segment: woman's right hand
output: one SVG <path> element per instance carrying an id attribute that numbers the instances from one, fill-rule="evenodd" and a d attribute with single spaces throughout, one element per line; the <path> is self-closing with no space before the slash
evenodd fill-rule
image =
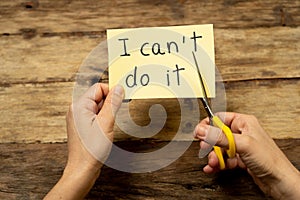
<path id="1" fill-rule="evenodd" d="M 237 167 L 245 168 L 253 178 L 256 184 L 266 193 L 277 199 L 300 199 L 300 173 L 291 163 L 269 135 L 264 130 L 260 125 L 257 119 L 253 116 L 235 113 L 224 112 L 215 114 L 231 129 L 235 139 L 236 149 L 237 153 L 236 157 L 226 160 L 226 166 L 231 169 Z M 200 148 L 206 146 L 205 141 L 217 140 L 215 145 L 226 149 L 228 146 L 228 142 L 226 137 L 222 131 L 216 127 L 211 126 L 208 117 L 199 123 L 196 127 L 194 133 L 195 138 L 200 139 Z M 219 171 L 219 161 L 213 150 L 208 157 L 208 163 L 203 169 L 205 173 L 213 173 Z"/>

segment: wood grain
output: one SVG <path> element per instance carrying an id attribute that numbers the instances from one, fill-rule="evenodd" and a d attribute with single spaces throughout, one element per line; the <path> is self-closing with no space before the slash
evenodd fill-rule
<path id="1" fill-rule="evenodd" d="M 223 110 L 226 102 L 226 110 L 252 114 L 256 115 L 267 132 L 274 138 L 280 138 L 277 143 L 296 167 L 300 169 L 299 155 L 300 151 L 300 130 L 298 126 L 300 122 L 300 67 L 299 63 L 300 51 L 300 1 L 281 0 L 249 1 L 224 0 L 210 1 L 180 0 L 171 1 L 151 0 L 98 1 L 66 0 L 57 1 L 47 0 L 1 0 L 0 5 L 0 132 L 0 199 L 41 199 L 53 186 L 62 174 L 67 156 L 65 114 L 72 99 L 75 78 L 81 64 L 95 46 L 106 40 L 106 29 L 116 28 L 144 27 L 214 23 L 216 64 L 226 87 L 226 99 L 219 87 L 222 82 L 218 81 L 219 96 L 215 101 L 215 111 Z M 156 172 L 137 174 L 124 173 L 104 166 L 99 178 L 86 199 L 243 199 L 268 199 L 258 188 L 247 173 L 239 170 L 227 171 L 213 175 L 206 175 L 201 171 L 207 159 L 197 159 L 198 143 L 194 141 L 189 149 L 174 163 Z M 134 100 L 129 103 L 130 119 L 120 111 L 121 123 L 115 126 L 116 144 L 122 148 L 138 152 L 162 147 L 172 139 L 178 130 L 181 112 L 177 99 L 154 99 L 152 100 Z M 147 125 L 150 121 L 148 114 L 151 106 L 157 103 L 163 105 L 169 117 L 161 131 L 150 139 L 135 138 L 129 135 L 135 130 L 126 123 L 131 120 L 138 125 Z M 201 106 L 201 117 L 194 115 L 199 106 L 192 103 L 191 99 L 185 99 L 182 106 L 192 113 L 183 122 L 183 126 L 179 131 L 180 138 L 178 143 L 184 143 L 190 136 L 190 132 L 195 125 L 189 121 L 205 117 Z M 93 75 L 89 81 L 97 82 L 98 78 Z M 107 82 L 107 74 L 105 74 L 102 81 Z M 124 125 L 128 132 L 121 131 Z M 160 157 L 151 162 L 159 162 Z"/>
<path id="2" fill-rule="evenodd" d="M 279 27 L 275 28 L 233 29 L 215 29 L 216 65 L 224 81 L 279 78 L 287 78 L 300 77 L 300 66 L 298 60 L 300 56 L 299 44 L 300 38 L 300 28 Z M 38 36 L 29 40 L 23 39 L 19 36 L 10 36 L 8 37 L 0 37 L 0 43 L 1 47 L 0 52 L 2 59 L 0 61 L 0 85 L 5 86 L 5 85 L 22 83 L 59 82 L 74 81 L 76 72 L 92 50 L 101 42 L 105 41 L 105 35 L 98 38 L 80 37 L 42 37 Z"/>
<path id="3" fill-rule="evenodd" d="M 112 28 L 190 24 L 214 23 L 215 30 L 216 63 L 226 87 L 227 99 L 227 110 L 256 114 L 266 129 L 274 138 L 299 138 L 300 130 L 291 125 L 299 123 L 299 88 L 300 66 L 298 60 L 300 53 L 299 49 L 300 31 L 298 26 L 299 10 L 299 1 L 275 1 L 251 2 L 221 1 L 216 2 L 186 1 L 177 1 L 173 2 L 128 0 L 120 2 L 116 1 L 63 1 L 55 2 L 47 0 L 35 1 L 11 1 L 5 0 L 0 2 L 0 25 L 2 34 L 0 38 L 0 56 L 0 104 L 1 109 L 0 126 L 0 141 L 5 143 L 18 142 L 30 143 L 35 142 L 61 142 L 66 140 L 65 127 L 65 114 L 72 99 L 72 92 L 77 71 L 84 60 L 95 46 L 101 42 L 105 41 L 105 29 Z M 130 112 L 133 121 L 141 126 L 149 123 L 148 110 L 151 105 L 158 103 L 164 105 L 168 113 L 168 120 L 164 127 L 154 138 L 158 140 L 170 140 L 177 131 L 180 121 L 180 113 L 177 100 L 152 100 L 148 101 L 134 101 L 130 103 Z M 116 140 L 135 139 L 122 132 L 116 125 Z M 186 119 L 183 129 L 178 132 L 189 132 L 195 124 Z M 182 139 L 186 139 L 187 135 L 183 134 Z M 93 76 L 91 81 L 97 80 Z M 137 18 L 138 14 L 144 17 Z"/>
<path id="4" fill-rule="evenodd" d="M 300 9 L 299 1 L 295 1 L 283 0 L 275 2 L 271 0 L 261 1 L 234 1 L 222 0 L 207 2 L 186 0 L 188 1 L 162 1 L 158 0 L 150 1 L 145 0 L 105 1 L 99 1 L 87 0 L 89 1 L 75 0 L 71 1 L 67 0 L 58 1 L 44 0 L 36 0 L 28 1 L 22 0 L 12 1 L 6 0 L 1 2 L 0 13 L 0 29 L 2 34 L 22 34 L 26 37 L 31 37 L 37 33 L 42 33 L 46 34 L 76 32 L 80 33 L 98 31 L 102 32 L 109 28 L 132 27 L 155 26 L 163 26 L 185 24 L 201 24 L 212 23 L 219 28 L 244 28 L 286 26 L 295 27 L 299 25 L 300 19 L 299 13 Z"/>
<path id="5" fill-rule="evenodd" d="M 65 114 L 72 99 L 73 82 L 63 82 L 58 83 L 14 85 L 10 87 L 2 87 L 0 91 L 0 107 L 1 111 L 0 130 L 0 141 L 4 143 L 19 142 L 31 143 L 34 142 L 59 142 L 66 141 L 65 120 Z M 274 80 L 237 82 L 229 82 L 225 84 L 226 90 L 226 100 L 221 96 L 217 98 L 223 103 L 223 99 L 227 104 L 227 111 L 232 111 L 253 114 L 257 116 L 266 130 L 275 138 L 300 138 L 300 130 L 294 124 L 300 124 L 300 103 L 299 99 L 300 89 L 300 79 L 288 79 L 278 81 Z M 150 121 L 148 116 L 149 108 L 153 105 L 158 103 L 164 106 L 168 114 L 168 118 L 163 128 L 154 138 L 160 140 L 170 140 L 178 130 L 181 118 L 181 112 L 179 102 L 175 99 L 155 99 L 153 100 L 136 100 L 129 103 L 131 118 L 136 125 L 147 125 Z M 182 139 L 190 138 L 190 133 L 196 124 L 189 124 L 189 118 L 183 120 L 184 124 L 182 129 L 178 131 L 182 134 Z M 130 139 L 134 140 L 136 139 L 124 133 L 116 126 L 116 140 L 125 140 Z M 184 103 L 185 109 L 190 109 L 191 114 L 190 118 L 195 117 L 193 109 L 198 109 L 197 104 L 191 105 L 188 100 Z M 125 122 L 129 120 L 126 114 L 120 121 Z M 126 130 L 135 131 L 125 123 Z M 206 116 L 202 111 L 199 119 Z M 216 106 L 216 111 L 222 111 Z M 220 109 L 225 108 L 222 105 Z"/>
<path id="6" fill-rule="evenodd" d="M 51 84 L 25 84 L 23 85 L 19 84 L 9 87 L 1 88 L 0 92 L 1 106 L 0 104 L 1 114 L 1 126 L 0 130 L 1 134 L 0 142 L 20 142 L 18 143 L 27 142 L 57 142 L 65 140 L 66 136 L 65 119 L 65 115 L 68 109 L 68 106 L 72 100 L 72 89 L 73 83 L 53 83 Z"/>
<path id="7" fill-rule="evenodd" d="M 100 177 L 86 198 L 87 199 L 194 199 L 250 199 L 255 200 L 267 198 L 265 196 L 254 183 L 249 175 L 244 171 L 239 170 L 227 171 L 213 175 L 206 175 L 201 171 L 206 162 L 206 159 L 197 159 L 198 143 L 194 142 L 186 152 L 180 158 L 170 165 L 155 172 L 136 174 L 121 172 L 107 167 L 103 167 Z M 0 198 L 9 200 L 12 199 L 41 199 L 51 189 L 61 176 L 66 162 L 67 151 L 66 144 L 0 144 L 1 153 L 0 158 Z M 299 152 L 300 154 L 300 140 L 292 139 L 294 140 L 276 140 L 277 143 L 296 167 L 300 170 Z M 134 152 L 158 145 L 164 145 L 165 143 L 157 143 L 149 141 L 132 141 L 130 142 L 120 142 L 116 144 L 122 148 L 129 149 Z M 160 158 L 152 162 L 158 162 Z"/>

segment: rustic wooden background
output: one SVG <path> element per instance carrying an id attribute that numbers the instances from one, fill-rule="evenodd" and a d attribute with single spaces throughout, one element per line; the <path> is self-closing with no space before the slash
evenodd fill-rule
<path id="1" fill-rule="evenodd" d="M 67 152 L 66 145 L 65 114 L 72 98 L 75 76 L 79 66 L 89 53 L 97 44 L 106 39 L 106 28 L 116 28 L 214 23 L 216 63 L 224 82 L 226 89 L 227 110 L 252 114 L 256 115 L 265 129 L 269 132 L 299 170 L 300 166 L 299 154 L 300 150 L 300 103 L 299 99 L 300 91 L 300 1 L 277 0 L 251 1 L 220 0 L 216 1 L 178 0 L 127 0 L 123 1 L 63 0 L 58 1 L 44 0 L 1 0 L 0 5 L 0 105 L 1 112 L 0 123 L 0 199 L 41 199 L 60 177 L 65 164 Z M 179 160 L 167 167 L 156 172 L 141 174 L 128 174 L 105 168 L 87 199 L 262 199 L 266 198 L 254 184 L 248 174 L 238 170 L 224 172 L 211 176 L 205 175 L 201 170 L 206 161 L 197 159 L 198 145 L 195 141 L 188 150 Z M 126 147 L 134 146 L 136 151 L 146 144 L 166 144 L 178 126 L 178 105 L 176 101 L 154 100 L 150 101 L 130 101 L 132 118 L 138 123 L 142 124 L 148 121 L 147 115 L 149 105 L 158 102 L 166 106 L 168 113 L 168 122 L 158 137 L 147 140 L 130 139 L 116 126 L 116 138 L 119 145 Z"/>

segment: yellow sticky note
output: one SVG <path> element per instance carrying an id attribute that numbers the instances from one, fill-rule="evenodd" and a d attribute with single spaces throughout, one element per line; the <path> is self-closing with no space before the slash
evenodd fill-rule
<path id="1" fill-rule="evenodd" d="M 197 59 L 201 74 L 204 80 L 206 89 L 208 93 L 208 97 L 215 97 L 215 62 L 214 47 L 213 24 L 206 25 L 173 26 L 165 27 L 133 28 L 131 29 L 113 29 L 107 30 L 108 53 L 109 59 L 109 87 L 119 84 L 123 86 L 125 90 L 125 99 L 165 98 L 197 98 L 203 96 L 195 62 L 193 58 L 193 51 Z"/>

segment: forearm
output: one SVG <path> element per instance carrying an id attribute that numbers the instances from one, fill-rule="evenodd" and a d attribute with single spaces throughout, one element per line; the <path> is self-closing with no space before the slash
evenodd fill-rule
<path id="1" fill-rule="evenodd" d="M 279 183 L 272 188 L 272 195 L 275 199 L 284 200 L 282 199 L 296 200 L 300 199 L 300 174 L 298 170 L 293 166 L 292 166 L 289 171 L 285 174 L 283 174 L 282 179 Z"/>
<path id="2" fill-rule="evenodd" d="M 64 174 L 58 182 L 47 195 L 44 199 L 46 200 L 51 199 L 61 199 L 65 200 L 82 199 L 86 196 L 94 184 L 96 180 L 100 173 L 100 168 L 99 171 L 95 172 L 77 173 L 71 173 L 65 170 Z"/>
<path id="3" fill-rule="evenodd" d="M 275 157 L 275 162 L 274 160 L 272 167 L 273 165 L 272 175 L 266 177 L 267 179 L 262 178 L 262 179 L 264 183 L 267 187 L 268 188 L 266 192 L 270 195 L 275 199 L 280 200 L 287 199 L 292 200 L 296 200 L 300 199 L 300 173 L 297 168 L 293 165 L 283 153 L 284 152 L 278 152 L 277 157 Z"/>

